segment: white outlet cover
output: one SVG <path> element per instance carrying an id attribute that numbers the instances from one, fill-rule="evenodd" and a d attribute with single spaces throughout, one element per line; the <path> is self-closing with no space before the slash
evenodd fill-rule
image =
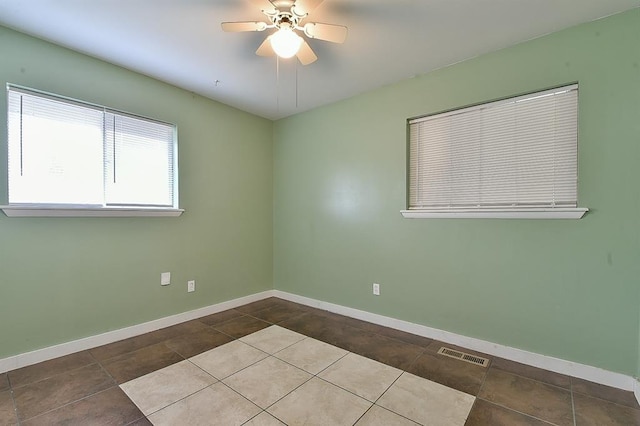
<path id="1" fill-rule="evenodd" d="M 195 284 L 196 284 L 195 280 L 191 280 L 187 282 L 188 286 L 188 292 L 194 292 L 195 290 Z"/>
<path id="2" fill-rule="evenodd" d="M 376 295 L 380 295 L 380 285 L 376 283 L 373 283 L 373 294 Z"/>
<path id="3" fill-rule="evenodd" d="M 169 285 L 170 283 L 171 277 L 171 273 L 169 272 L 163 272 L 165 273 L 161 273 L 161 285 Z"/>

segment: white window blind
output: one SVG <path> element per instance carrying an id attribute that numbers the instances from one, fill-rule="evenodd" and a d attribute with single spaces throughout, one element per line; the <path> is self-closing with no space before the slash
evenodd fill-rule
<path id="1" fill-rule="evenodd" d="M 107 205 L 136 205 L 168 207 L 173 205 L 173 167 L 174 163 L 173 152 L 174 131 L 173 126 L 133 117 L 107 112 L 105 116 L 105 131 L 106 139 L 105 196 Z"/>
<path id="2" fill-rule="evenodd" d="M 578 85 L 564 87 L 417 119 L 409 120 L 409 209 L 441 210 L 470 209 L 488 210 L 496 209 L 547 208 L 577 207 L 577 161 Z"/>
<path id="3" fill-rule="evenodd" d="M 114 207 L 177 208 L 175 153 L 176 147 L 174 125 L 134 116 L 98 106 L 8 85 L 8 196 L 10 205 L 52 205 L 100 208 Z"/>

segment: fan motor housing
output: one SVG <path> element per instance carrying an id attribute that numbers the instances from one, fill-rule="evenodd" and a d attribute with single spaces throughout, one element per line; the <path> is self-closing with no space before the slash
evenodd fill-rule
<path id="1" fill-rule="evenodd" d="M 272 18 L 272 22 L 279 30 L 283 25 L 284 27 L 297 28 L 299 19 L 294 15 L 288 12 L 280 12 Z"/>

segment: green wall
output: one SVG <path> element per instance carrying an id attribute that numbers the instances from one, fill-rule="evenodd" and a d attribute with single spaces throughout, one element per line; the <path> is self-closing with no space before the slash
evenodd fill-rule
<path id="1" fill-rule="evenodd" d="M 640 166 L 640 9 L 573 28 L 276 122 L 274 131 L 274 286 L 278 289 L 543 354 L 632 375 L 638 374 L 638 285 L 640 274 Z M 582 220 L 498 220 L 466 219 L 407 220 L 398 213 L 405 207 L 406 118 L 413 117 L 578 81 L 580 85 L 579 204 L 592 210 Z M 372 296 L 371 283 L 380 282 L 382 296 Z"/>
<path id="2" fill-rule="evenodd" d="M 0 358 L 194 309 L 273 288 L 272 281 L 272 122 L 231 108 L 152 79 L 16 32 L 0 27 L 0 83 L 10 82 L 96 103 L 178 124 L 179 138 L 180 206 L 186 210 L 180 218 L 8 218 L 0 213 Z M 0 143 L 6 156 L 6 119 L 0 119 Z M 172 285 L 160 287 L 160 272 L 172 271 Z M 186 293 L 186 282 L 189 278 L 197 281 L 196 293 Z M 0 117 L 6 117 L 6 96 L 0 95 Z"/>
<path id="3" fill-rule="evenodd" d="M 640 302 L 637 288 L 640 275 L 640 190 L 640 19 L 639 9 L 542 38 L 273 123 L 124 69 L 0 27 L 0 81 L 36 88 L 176 123 L 179 130 L 180 204 L 187 211 L 179 218 L 8 218 L 0 214 L 0 358 L 112 330 L 273 288 L 627 374 L 640 376 Z M 581 220 L 406 220 L 398 212 L 405 207 L 406 118 L 577 81 L 580 85 L 579 201 L 592 211 Z M 159 273 L 172 271 L 172 286 L 160 287 Z M 186 280 L 197 279 L 197 292 L 186 294 Z M 371 296 L 371 282 L 381 283 L 382 296 Z M 6 114 L 4 96 L 0 96 L 0 118 Z M 6 135 L 6 122 L 0 119 L 0 135 Z"/>

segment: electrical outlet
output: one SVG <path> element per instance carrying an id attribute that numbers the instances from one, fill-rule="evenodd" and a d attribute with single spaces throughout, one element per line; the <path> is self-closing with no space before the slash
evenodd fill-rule
<path id="1" fill-rule="evenodd" d="M 170 284 L 171 274 L 170 272 L 163 272 L 165 273 L 161 273 L 161 285 L 164 286 L 168 285 Z"/>
<path id="2" fill-rule="evenodd" d="M 380 284 L 376 283 L 373 283 L 373 293 L 374 295 L 379 296 L 380 294 Z"/>
<path id="3" fill-rule="evenodd" d="M 188 280 L 187 291 L 189 292 L 193 292 L 195 291 L 195 287 L 196 283 L 195 280 L 190 280 L 189 282 Z"/>

